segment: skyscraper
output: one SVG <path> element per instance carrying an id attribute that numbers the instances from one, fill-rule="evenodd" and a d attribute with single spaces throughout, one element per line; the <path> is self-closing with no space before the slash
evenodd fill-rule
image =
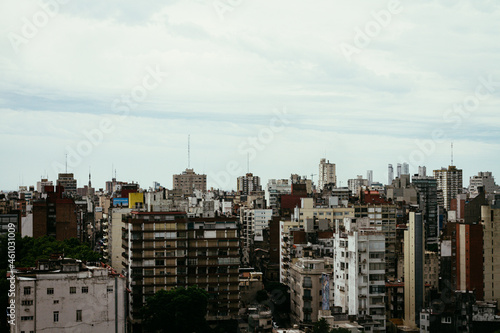
<path id="1" fill-rule="evenodd" d="M 409 164 L 405 162 L 405 163 L 402 164 L 402 174 L 408 175 L 410 174 L 409 169 Z"/>
<path id="2" fill-rule="evenodd" d="M 439 235 L 438 228 L 438 216 L 437 193 L 437 183 L 436 179 L 432 177 L 421 176 L 415 177 L 412 178 L 412 183 L 418 191 L 418 201 L 420 210 L 422 211 L 425 223 L 426 241 L 426 248 L 430 250 L 429 244 L 437 244 Z"/>
<path id="3" fill-rule="evenodd" d="M 240 194 L 245 195 L 250 195 L 252 191 L 253 192 L 258 191 L 262 191 L 262 188 L 260 182 L 260 177 L 256 176 L 255 177 L 252 173 L 248 173 L 244 176 L 241 176 L 237 178 L 237 190 Z"/>
<path id="4" fill-rule="evenodd" d="M 373 170 L 368 170 L 367 173 L 368 186 L 371 186 L 373 182 Z"/>
<path id="5" fill-rule="evenodd" d="M 336 166 L 335 164 L 331 163 L 324 158 L 320 159 L 319 170 L 318 191 L 322 191 L 326 184 L 333 184 L 335 188 L 337 183 L 336 172 Z"/>
<path id="6" fill-rule="evenodd" d="M 399 162 L 397 165 L 397 178 L 400 178 L 402 173 L 402 166 Z"/>
<path id="7" fill-rule="evenodd" d="M 426 167 L 424 166 L 419 166 L 418 169 L 418 176 L 421 177 L 425 177 L 426 175 Z"/>
<path id="8" fill-rule="evenodd" d="M 394 172 L 392 164 L 389 164 L 388 167 L 388 185 L 392 184 L 392 182 L 394 178 Z"/>
<path id="9" fill-rule="evenodd" d="M 434 170 L 434 177 L 437 181 L 437 188 L 442 191 L 444 209 L 450 210 L 450 205 L 451 199 L 456 198 L 457 194 L 461 193 L 463 185 L 462 180 L 462 170 L 455 167 L 457 166 L 449 166 L 448 169 L 444 168 L 438 170 Z"/>

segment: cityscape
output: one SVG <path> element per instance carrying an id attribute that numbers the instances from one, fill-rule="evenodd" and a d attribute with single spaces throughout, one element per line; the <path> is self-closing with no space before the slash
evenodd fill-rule
<path id="1" fill-rule="evenodd" d="M 189 168 L 172 176 L 173 187 L 169 190 L 156 181 L 148 189 L 135 182 L 123 182 L 113 177 L 101 187 L 93 185 L 90 172 L 86 185 L 79 184 L 72 173 L 60 173 L 56 180 L 40 179 L 36 185 L 22 186 L 16 191 L 0 192 L 0 223 L 5 247 L 14 253 L 8 274 L 13 310 L 6 314 L 12 332 L 48 331 L 83 332 L 153 332 L 157 331 L 252 332 L 320 332 L 321 325 L 342 332 L 469 332 L 477 330 L 492 332 L 500 329 L 498 306 L 500 295 L 499 269 L 500 253 L 500 188 L 490 171 L 479 172 L 464 183 L 462 169 L 453 165 L 428 172 L 425 166 L 418 167 L 418 173 L 410 176 L 408 163 L 388 164 L 386 185 L 373 179 L 373 170 L 348 180 L 347 187 L 337 186 L 337 164 L 321 157 L 316 180 L 296 174 L 262 183 L 260 177 L 249 172 L 234 179 L 237 190 L 207 189 L 207 176 Z M 22 266 L 24 253 L 17 248 L 28 239 L 49 241 L 73 242 L 58 252 L 52 242 L 40 247 L 31 266 Z M 174 295 L 161 301 L 162 292 L 192 292 L 183 296 L 204 299 L 205 306 L 196 311 L 193 303 L 180 314 Z M 180 323 L 190 322 L 198 310 L 202 323 L 198 328 L 184 327 Z M 89 250 L 70 257 L 64 252 L 86 244 Z M 161 315 L 158 307 L 171 309 Z"/>
<path id="2" fill-rule="evenodd" d="M 0 2 L 0 143 L 0 302 L 6 309 L 0 316 L 0 332 L 228 333 L 500 332 L 500 108 L 500 73 L 499 60 L 500 2 L 489 0 L 369 0 L 334 1 L 330 0 L 167 0 L 131 1 L 4 0 Z"/>

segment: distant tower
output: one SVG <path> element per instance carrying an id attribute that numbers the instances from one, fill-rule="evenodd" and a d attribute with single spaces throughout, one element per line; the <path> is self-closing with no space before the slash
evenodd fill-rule
<path id="1" fill-rule="evenodd" d="M 368 170 L 367 173 L 368 186 L 371 186 L 373 182 L 373 170 Z"/>
<path id="2" fill-rule="evenodd" d="M 402 174 L 407 175 L 409 175 L 410 174 L 409 169 L 409 164 L 405 162 L 405 163 L 402 164 Z"/>
<path id="3" fill-rule="evenodd" d="M 394 173 L 392 164 L 388 164 L 388 185 L 391 185 L 394 178 Z"/>
<path id="4" fill-rule="evenodd" d="M 328 184 L 333 184 L 334 187 L 338 186 L 337 185 L 336 170 L 336 165 L 333 163 L 331 163 L 324 158 L 320 159 L 319 170 L 318 191 L 322 191 L 324 187 Z"/>
<path id="5" fill-rule="evenodd" d="M 424 166 L 419 166 L 418 169 L 418 176 L 421 177 L 425 177 L 426 175 L 426 167 Z"/>
<path id="6" fill-rule="evenodd" d="M 401 178 L 402 171 L 402 167 L 400 163 L 398 163 L 397 166 L 397 178 Z"/>

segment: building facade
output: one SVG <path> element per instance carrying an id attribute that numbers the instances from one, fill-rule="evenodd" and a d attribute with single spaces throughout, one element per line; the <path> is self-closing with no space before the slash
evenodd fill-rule
<path id="1" fill-rule="evenodd" d="M 437 189 L 442 191 L 443 201 L 443 205 L 445 209 L 450 210 L 450 203 L 452 199 L 456 198 L 457 194 L 461 193 L 463 187 L 462 174 L 462 170 L 455 167 L 457 166 L 449 166 L 447 169 L 443 168 L 439 170 L 434 170 L 434 177 L 437 181 Z"/>
<path id="2" fill-rule="evenodd" d="M 320 159 L 318 178 L 319 176 L 318 185 L 318 191 L 322 191 L 326 184 L 332 184 L 335 188 L 337 184 L 336 169 L 336 165 L 333 163 L 331 163 L 324 158 Z"/>
<path id="3" fill-rule="evenodd" d="M 192 196 L 195 189 L 206 193 L 207 187 L 207 178 L 205 174 L 196 174 L 193 169 L 188 168 L 180 174 L 173 175 L 173 190 L 181 190 L 185 196 Z"/>

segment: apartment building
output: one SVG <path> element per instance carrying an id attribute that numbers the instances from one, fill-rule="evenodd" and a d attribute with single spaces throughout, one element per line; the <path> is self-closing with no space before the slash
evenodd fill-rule
<path id="1" fill-rule="evenodd" d="M 371 226 L 368 219 L 357 219 L 345 218 L 344 223 L 344 228 L 340 227 L 336 228 L 334 235 L 334 257 L 333 278 L 335 282 L 334 299 L 334 304 L 349 315 L 363 316 L 368 315 L 376 322 L 372 330 L 384 332 L 386 328 L 385 315 L 385 275 L 386 271 L 385 248 L 386 243 L 384 233 Z"/>
<path id="2" fill-rule="evenodd" d="M 447 168 L 442 168 L 438 170 L 434 170 L 434 177 L 437 181 L 437 189 L 440 190 L 439 194 L 442 195 L 444 208 L 448 210 L 450 207 L 451 199 L 456 198 L 457 194 L 461 193 L 463 187 L 462 174 L 462 170 L 455 167 L 457 166 L 450 166 Z"/>
<path id="3" fill-rule="evenodd" d="M 239 299 L 239 283 L 238 278 L 240 262 L 237 219 L 229 218 L 187 218 L 186 212 L 133 212 L 123 217 L 123 230 L 124 265 L 127 271 L 127 286 L 131 291 L 129 299 L 129 320 L 132 325 L 140 327 L 139 312 L 147 297 L 162 289 L 168 290 L 178 287 L 197 286 L 208 291 L 209 297 L 207 317 L 208 321 L 234 319 L 238 313 Z"/>
<path id="4" fill-rule="evenodd" d="M 125 279 L 106 267 L 92 267 L 83 265 L 81 261 L 70 259 L 55 259 L 39 261 L 37 269 L 31 272 L 16 275 L 16 320 L 15 325 L 11 325 L 11 333 L 24 332 L 125 332 L 126 315 L 125 307 L 126 301 Z"/>
<path id="5" fill-rule="evenodd" d="M 193 169 L 188 168 L 180 174 L 173 175 L 173 190 L 181 190 L 183 195 L 188 196 L 192 196 L 195 189 L 199 190 L 206 193 L 207 187 L 207 176 L 204 174 L 196 174 Z"/>

